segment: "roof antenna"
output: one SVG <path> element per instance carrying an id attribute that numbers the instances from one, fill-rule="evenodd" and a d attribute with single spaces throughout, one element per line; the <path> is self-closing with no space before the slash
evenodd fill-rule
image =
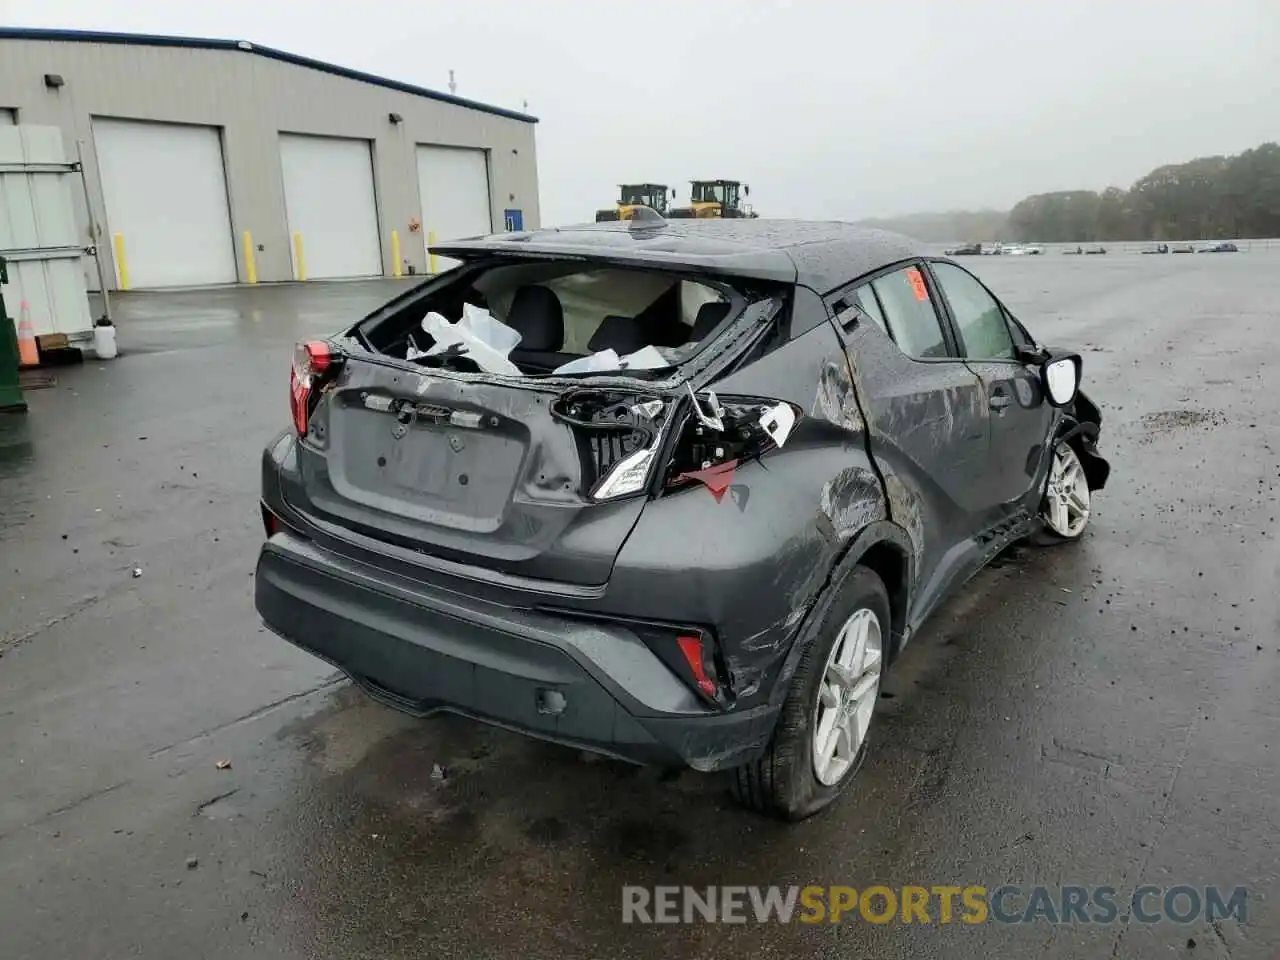
<path id="1" fill-rule="evenodd" d="M 664 225 L 668 221 L 659 213 L 650 207 L 644 206 L 637 206 L 633 212 L 629 222 L 629 229 L 641 230 L 647 228 L 652 228 Z"/>
<path id="2" fill-rule="evenodd" d="M 455 71 L 451 68 L 448 73 L 449 77 L 449 90 L 451 95 L 456 95 L 456 90 Z"/>

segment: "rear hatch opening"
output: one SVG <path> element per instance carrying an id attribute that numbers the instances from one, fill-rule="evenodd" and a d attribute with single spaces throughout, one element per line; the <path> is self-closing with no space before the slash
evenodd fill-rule
<path id="1" fill-rule="evenodd" d="M 648 371 L 668 370 L 687 361 L 765 291 L 745 285 L 686 273 L 568 260 L 517 260 L 493 258 L 456 269 L 421 288 L 418 296 L 399 300 L 361 322 L 354 331 L 371 350 L 425 367 L 471 373 L 537 376 L 622 372 L 649 377 Z M 478 317 L 480 337 L 468 338 L 465 333 L 476 330 Z"/>
<path id="2" fill-rule="evenodd" d="M 298 437 L 298 481 L 284 486 L 291 506 L 331 528 L 346 529 L 419 554 L 513 575 L 584 585 L 603 585 L 648 496 L 702 479 L 697 472 L 761 452 L 784 435 L 795 416 L 755 398 L 718 398 L 702 386 L 773 347 L 785 329 L 786 290 L 778 285 L 576 260 L 487 258 L 459 267 L 375 312 L 340 338 L 301 346 L 295 357 L 293 396 Z"/>

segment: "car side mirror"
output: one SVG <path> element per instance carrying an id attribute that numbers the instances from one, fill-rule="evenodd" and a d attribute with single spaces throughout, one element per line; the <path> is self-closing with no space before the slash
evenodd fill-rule
<path id="1" fill-rule="evenodd" d="M 1049 403 L 1055 407 L 1065 407 L 1074 400 L 1080 384 L 1082 368 L 1082 360 L 1078 354 L 1050 353 L 1040 368 L 1041 383 Z"/>

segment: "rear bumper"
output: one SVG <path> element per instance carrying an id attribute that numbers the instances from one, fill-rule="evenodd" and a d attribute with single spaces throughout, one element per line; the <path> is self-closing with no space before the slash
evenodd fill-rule
<path id="1" fill-rule="evenodd" d="M 458 713 L 544 739 L 641 763 L 689 766 L 703 771 L 732 767 L 760 755 L 772 732 L 778 708 L 768 705 L 726 714 L 710 712 L 626 626 L 506 607 L 395 576 L 322 549 L 314 543 L 286 532 L 273 535 L 263 546 L 257 566 L 255 604 L 266 625 L 285 639 L 339 667 L 376 699 L 405 712 L 423 717 L 441 711 Z"/>

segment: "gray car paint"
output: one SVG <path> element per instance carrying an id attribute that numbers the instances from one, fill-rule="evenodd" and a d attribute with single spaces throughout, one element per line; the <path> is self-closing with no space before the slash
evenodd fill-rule
<path id="1" fill-rule="evenodd" d="M 308 437 L 297 445 L 298 472 L 284 478 L 284 498 L 301 511 L 324 522 L 412 549 L 428 543 L 434 556 L 532 579 L 586 585 L 606 583 L 616 554 L 644 507 L 639 497 L 594 505 L 582 497 L 581 463 L 572 430 L 552 418 L 548 410 L 563 389 L 533 384 L 518 390 L 482 387 L 452 378 L 367 361 L 348 363 L 316 410 Z M 477 427 L 401 423 L 391 412 L 367 409 L 368 398 L 407 397 L 424 405 L 479 415 Z M 416 456 L 409 444 L 419 439 L 452 456 L 435 466 L 451 475 L 435 478 L 439 494 L 413 499 L 411 479 L 420 479 L 421 465 L 396 459 Z M 398 468 L 405 472 L 393 485 L 385 476 Z M 467 509 L 481 497 L 489 502 Z M 408 429 L 398 440 L 394 431 Z"/>
<path id="2" fill-rule="evenodd" d="M 917 628 L 943 598 L 1013 540 L 1028 534 L 1035 524 L 1034 513 L 1049 464 L 1049 442 L 1062 415 L 1045 401 L 1036 372 L 1020 361 L 978 361 L 961 358 L 960 337 L 944 295 L 925 262 L 913 260 L 883 268 L 870 277 L 916 263 L 928 279 L 929 296 L 952 356 L 923 360 L 906 357 L 866 315 L 856 310 L 841 311 L 851 290 L 869 279 L 861 277 L 826 297 L 844 339 L 868 416 L 868 431 L 875 463 L 882 474 L 891 517 L 909 531 L 916 559 L 907 632 Z M 1008 406 L 992 408 L 991 398 L 998 393 L 1011 398 Z"/>
<path id="3" fill-rule="evenodd" d="M 927 256 L 927 250 L 915 241 L 893 233 L 836 221 L 798 221 L 763 219 L 667 220 L 656 226 L 634 222 L 588 224 L 456 241 L 432 246 L 432 251 L 444 256 L 470 258 L 482 253 L 576 257 L 595 260 L 616 258 L 633 264 L 793 282 L 823 294 L 889 263 Z"/>
<path id="4" fill-rule="evenodd" d="M 722 399 L 736 394 L 784 399 L 811 413 L 796 426 L 784 449 L 739 467 L 728 495 L 718 503 L 705 489 L 688 490 L 649 502 L 618 558 L 606 598 L 653 615 L 655 597 L 661 597 L 662 618 L 714 625 L 727 657 L 739 702 L 749 705 L 769 693 L 760 686 L 776 673 L 799 624 L 814 603 L 836 560 L 863 526 L 888 516 L 882 488 L 868 455 L 865 435 L 859 419 L 843 412 L 857 407 L 844 353 L 832 326 L 824 322 L 772 354 L 715 384 Z M 826 370 L 843 368 L 843 393 L 832 402 Z M 695 537 L 674 537 L 672 531 L 696 530 Z"/>
<path id="5" fill-rule="evenodd" d="M 732 325 L 695 365 L 699 387 L 712 381 L 723 400 L 739 395 L 789 401 L 804 412 L 785 448 L 739 466 L 726 496 L 718 500 L 702 487 L 579 510 L 571 523 L 549 530 L 537 550 L 494 558 L 494 543 L 457 557 L 448 550 L 411 551 L 412 531 L 389 549 L 350 536 L 351 514 L 319 518 L 326 545 L 379 567 L 516 608 L 538 607 L 587 617 L 653 619 L 711 627 L 724 656 L 734 697 L 725 709 L 746 712 L 777 704 L 816 614 L 839 587 L 841 572 L 874 547 L 905 573 L 895 593 L 894 640 L 901 643 L 949 589 L 1030 527 L 1031 513 L 994 495 L 984 469 L 992 463 L 993 443 L 982 379 L 958 360 L 925 363 L 909 360 L 872 324 L 837 325 L 819 292 L 918 255 L 908 241 L 835 225 L 769 226 L 737 221 L 634 231 L 612 225 L 478 240 L 439 248 L 451 256 L 588 256 L 643 265 L 679 263 L 698 271 L 714 262 L 722 272 L 771 279 L 803 275 L 818 284 L 793 287 L 788 344 L 740 369 L 721 376 L 762 318 Z M 283 510 L 309 512 L 314 503 L 305 489 L 306 460 L 286 438 L 267 452 L 263 498 L 279 496 Z M 699 758 L 684 758 L 702 770 L 748 759 L 768 738 L 747 744 L 703 744 Z M 526 380 L 499 415 L 518 422 L 562 384 L 549 377 L 535 388 Z M 464 397 L 465 374 L 454 382 L 433 376 L 414 388 L 431 398 L 459 403 Z M 418 375 L 392 362 L 378 373 L 339 389 L 366 389 L 390 378 Z M 570 447 L 561 443 L 547 455 L 558 476 L 572 476 Z M 1033 500 L 1040 478 L 1029 475 L 1022 500 Z M 681 380 L 675 376 L 645 386 L 661 391 Z M 605 377 L 591 381 L 635 386 L 631 378 Z"/>

